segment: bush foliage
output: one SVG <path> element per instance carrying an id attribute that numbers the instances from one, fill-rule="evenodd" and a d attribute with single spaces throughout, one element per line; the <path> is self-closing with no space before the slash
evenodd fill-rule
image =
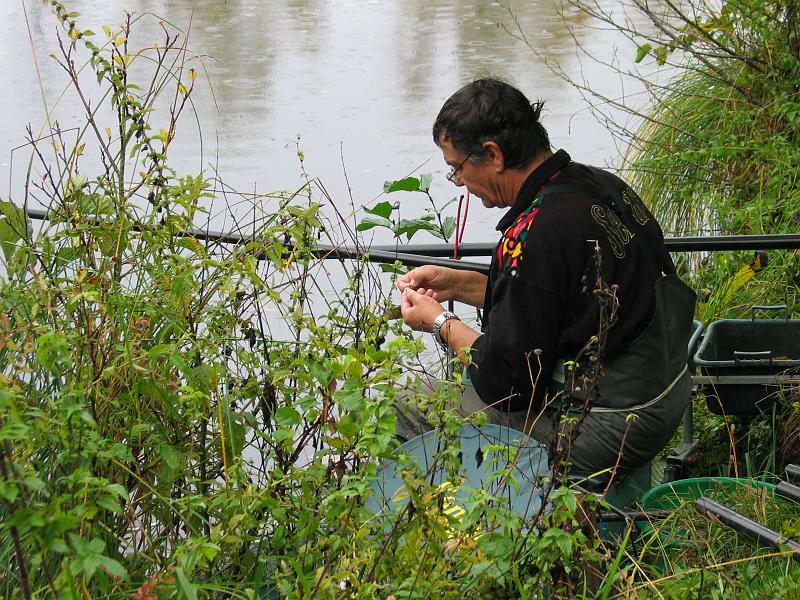
<path id="1" fill-rule="evenodd" d="M 482 490 L 474 490 L 458 519 L 442 509 L 449 499 L 397 446 L 393 402 L 415 371 L 422 344 L 395 320 L 381 275 L 366 262 L 319 255 L 317 241 L 360 241 L 344 222 L 330 223 L 321 206 L 330 200 L 311 178 L 299 191 L 250 197 L 256 217 L 236 224 L 226 241 L 195 228 L 218 202 L 218 182 L 201 173 L 177 174 L 169 165 L 169 148 L 197 81 L 181 33 L 162 22 L 165 42 L 137 49 L 129 47 L 138 16 L 100 35 L 79 28 L 77 16 L 55 0 L 52 6 L 65 31 L 59 59 L 86 112 L 77 141 L 70 141 L 56 123 L 45 143 L 31 135 L 32 160 L 24 197 L 1 202 L 0 237 L 5 269 L 0 288 L 0 587 L 5 597 L 44 598 L 430 598 L 687 597 L 705 565 L 665 574 L 647 560 L 649 543 L 628 527 L 618 540 L 600 530 L 591 516 L 602 507 L 598 500 L 545 480 L 547 507 L 526 521 Z M 457 380 L 415 400 L 436 415 L 446 443 L 436 458 L 458 482 L 458 433 L 463 421 L 454 414 Z M 380 519 L 365 507 L 381 462 L 397 460 L 411 499 Z M 430 230 L 447 237 L 454 225 L 433 211 L 395 231 Z M 787 574 L 782 590 L 789 598 L 797 591 L 790 558 L 777 557 Z M 38 202 L 46 206 L 46 219 L 36 227 L 22 209 Z M 80 156 L 99 155 L 100 173 L 83 173 Z M 98 88 L 87 91 L 82 68 L 94 71 Z M 752 578 L 749 590 L 775 590 L 774 584 Z M 487 462 L 507 453 L 503 448 L 487 448 Z M 338 293 L 324 293 L 331 281 L 341 274 Z M 385 205 L 371 214 L 389 221 Z M 413 190 L 427 192 L 427 185 L 415 180 Z"/>
<path id="2" fill-rule="evenodd" d="M 476 495 L 461 521 L 441 514 L 441 493 L 410 462 L 403 472 L 414 493 L 412 503 L 382 520 L 363 507 L 380 462 L 399 456 L 395 439 L 393 399 L 422 347 L 395 318 L 376 271 L 363 261 L 321 260 L 313 245 L 345 224 L 328 223 L 312 180 L 299 191 L 251 198 L 258 218 L 236 223 L 229 244 L 194 228 L 215 204 L 215 183 L 202 173 L 178 174 L 169 167 L 169 147 L 197 80 L 180 33 L 163 23 L 165 43 L 139 49 L 128 47 L 138 16 L 100 35 L 79 28 L 76 15 L 57 2 L 51 4 L 66 33 L 58 59 L 84 104 L 86 120 L 76 143 L 55 125 L 46 143 L 31 141 L 33 177 L 19 202 L 4 201 L 0 233 L 5 259 L 0 291 L 0 588 L 5 598 L 394 597 L 532 595 L 594 549 L 577 524 L 575 495 L 565 489 L 551 496 L 553 529 L 531 530 L 484 495 Z M 450 410 L 454 388 L 442 385 L 436 395 L 418 400 L 439 415 L 441 429 L 452 439 L 462 422 Z M 47 207 L 45 221 L 35 227 L 22 208 L 40 201 Z M 96 152 L 103 171 L 92 175 L 80 171 L 80 157 Z M 338 268 L 342 288 L 331 296 L 322 289 Z M 82 64 L 95 72 L 98 89 L 85 89 Z M 451 463 L 458 452 L 453 445 L 442 456 Z"/>

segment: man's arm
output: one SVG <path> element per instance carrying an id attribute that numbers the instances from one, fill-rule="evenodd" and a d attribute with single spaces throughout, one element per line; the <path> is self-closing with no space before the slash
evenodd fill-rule
<path id="1" fill-rule="evenodd" d="M 483 308 L 488 281 L 488 277 L 484 274 L 474 271 L 461 270 L 459 274 L 455 300 L 479 308 Z"/>
<path id="2" fill-rule="evenodd" d="M 462 321 L 454 319 L 448 319 L 442 326 L 440 333 L 441 337 L 458 356 L 462 363 L 467 364 L 469 352 L 475 340 L 479 338 L 481 334 Z"/>

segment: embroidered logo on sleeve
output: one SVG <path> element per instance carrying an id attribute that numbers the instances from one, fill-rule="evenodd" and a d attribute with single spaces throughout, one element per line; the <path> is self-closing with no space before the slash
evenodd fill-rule
<path id="1" fill-rule="evenodd" d="M 502 274 L 516 276 L 519 266 L 523 259 L 523 252 L 529 233 L 530 229 L 541 206 L 541 197 L 537 197 L 525 211 L 519 215 L 513 224 L 506 229 L 497 247 L 497 256 Z"/>

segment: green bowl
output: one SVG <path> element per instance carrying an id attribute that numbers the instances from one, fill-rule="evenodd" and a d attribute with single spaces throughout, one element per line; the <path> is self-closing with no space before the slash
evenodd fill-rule
<path id="1" fill-rule="evenodd" d="M 775 490 L 775 485 L 764 481 L 745 478 L 721 477 L 702 477 L 679 480 L 654 487 L 642 496 L 641 503 L 643 510 L 648 511 L 676 509 L 682 502 L 691 501 L 705 495 L 710 490 L 718 491 L 734 490 L 739 486 L 745 485 L 750 487 L 767 489 L 770 496 L 774 496 Z M 724 494 L 716 498 L 724 505 Z"/>
<path id="2" fill-rule="evenodd" d="M 640 503 L 643 511 L 673 511 L 686 502 L 691 502 L 713 490 L 716 501 L 736 509 L 735 501 L 726 502 L 725 491 L 732 491 L 741 485 L 757 489 L 765 489 L 768 497 L 775 497 L 775 485 L 767 482 L 747 478 L 719 477 L 705 477 L 680 480 L 656 486 L 643 495 Z M 682 547 L 685 542 L 684 537 L 686 533 L 677 522 L 666 526 L 658 532 L 658 538 L 654 539 L 655 531 L 654 525 L 647 521 L 638 521 L 640 537 L 652 540 L 661 548 L 661 556 L 654 565 L 659 572 L 664 572 L 668 555 Z"/>

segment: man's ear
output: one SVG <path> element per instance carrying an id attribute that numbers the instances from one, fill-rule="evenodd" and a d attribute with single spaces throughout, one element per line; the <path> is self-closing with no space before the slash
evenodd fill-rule
<path id="1" fill-rule="evenodd" d="M 502 173 L 505 169 L 505 160 L 503 151 L 496 142 L 489 140 L 482 143 L 483 150 L 485 154 L 497 173 Z"/>

